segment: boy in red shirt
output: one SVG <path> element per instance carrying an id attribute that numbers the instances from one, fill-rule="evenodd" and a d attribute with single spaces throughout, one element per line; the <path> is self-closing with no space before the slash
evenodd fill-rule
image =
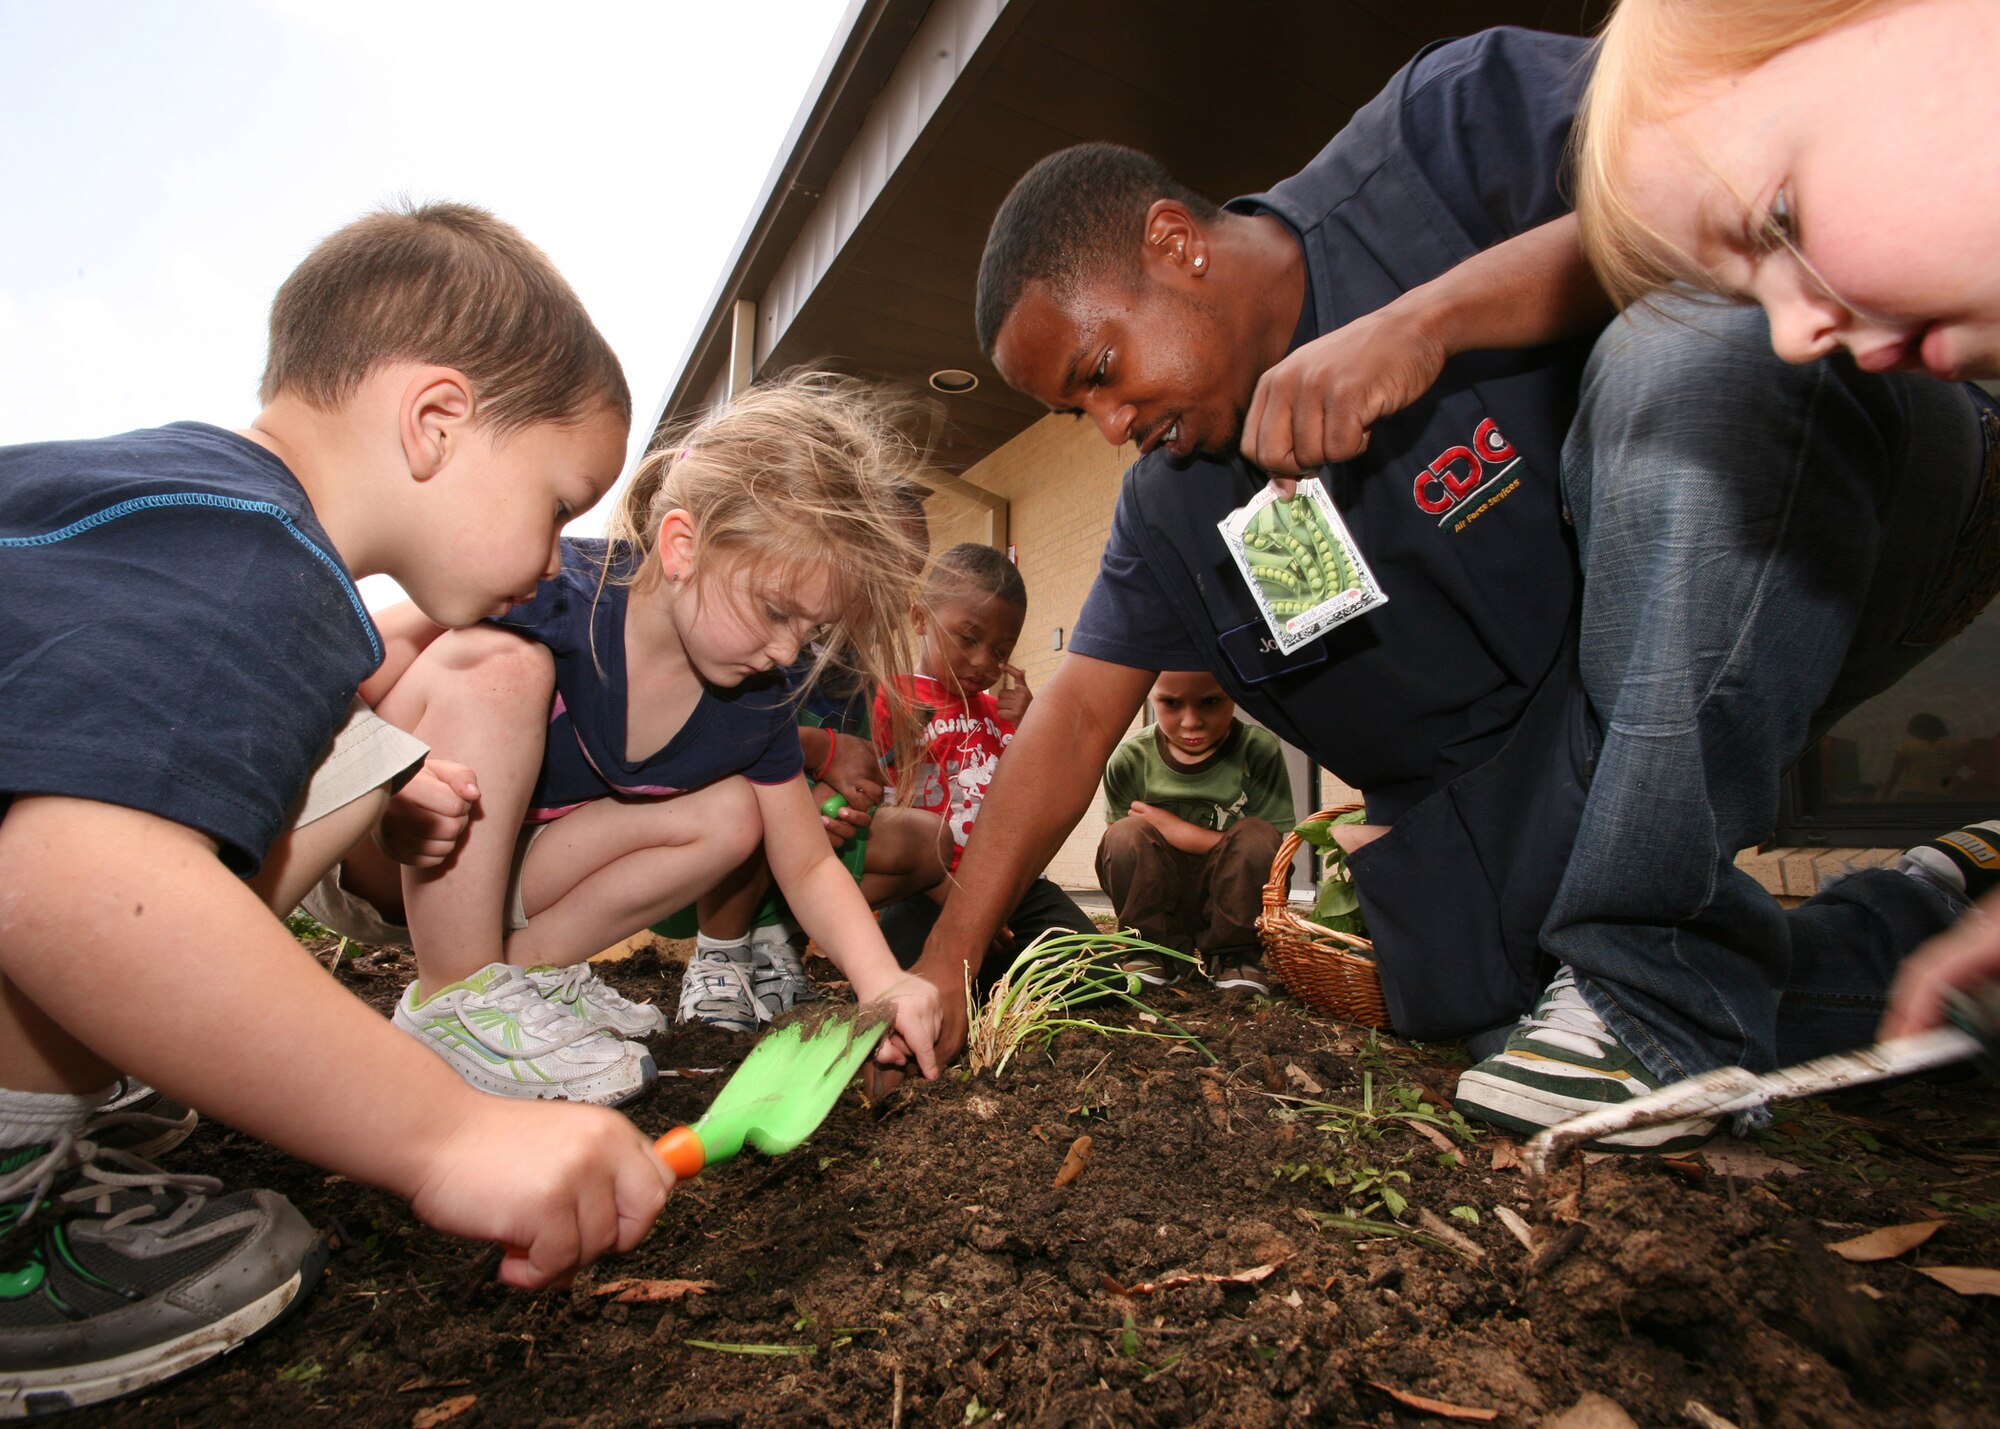
<path id="1" fill-rule="evenodd" d="M 914 617 L 924 645 L 919 672 L 900 681 L 903 695 L 917 705 L 924 726 L 913 805 L 943 817 L 953 840 L 951 867 L 955 871 L 996 765 L 1032 699 L 1023 671 L 1008 663 L 1024 622 L 1027 597 L 1019 572 L 1003 552 L 989 546 L 967 542 L 950 548 L 937 559 Z M 1097 931 L 1087 915 L 1053 881 L 1038 875 L 1005 925 L 1012 941 L 989 952 L 978 979 L 982 988 L 996 978 L 1013 956 L 1041 933 L 1055 929 L 1087 934 Z M 880 915 L 883 933 L 903 967 L 913 965 L 955 881 L 949 876 L 935 890 L 888 906 Z M 891 730 L 886 692 L 877 691 L 874 729 Z M 884 766 L 893 778 L 900 777 L 877 735 Z M 1005 678 L 1006 684 L 997 695 L 989 692 Z"/>

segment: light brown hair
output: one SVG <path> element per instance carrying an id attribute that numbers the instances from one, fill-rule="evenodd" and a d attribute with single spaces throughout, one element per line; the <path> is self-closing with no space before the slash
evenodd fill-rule
<path id="1" fill-rule="evenodd" d="M 1596 47 L 1595 68 L 1583 100 L 1575 133 L 1577 208 L 1585 252 L 1611 295 L 1622 305 L 1677 281 L 1707 287 L 1713 282 L 1692 255 L 1682 252 L 1626 201 L 1624 189 L 1631 137 L 1640 126 L 1667 120 L 1697 100 L 1702 86 L 1754 69 L 1789 48 L 1903 0 L 1622 0 L 1608 19 Z"/>
<path id="2" fill-rule="evenodd" d="M 840 670 L 886 692 L 893 723 L 889 741 L 902 768 L 914 750 L 915 721 L 894 677 L 915 668 L 915 634 L 908 617 L 928 548 L 919 475 L 926 465 L 924 452 L 908 433 L 928 426 L 928 404 L 833 374 L 803 371 L 753 385 L 711 415 L 675 428 L 645 457 L 608 525 L 607 576 L 643 590 L 662 578 L 654 554 L 665 514 L 678 508 L 690 514 L 695 534 L 696 599 L 717 569 L 750 562 L 767 591 L 783 593 L 810 571 L 826 570 L 839 614 L 818 638 L 800 698 L 825 676 Z"/>
<path id="3" fill-rule="evenodd" d="M 384 362 L 407 361 L 451 367 L 463 373 L 473 386 L 476 418 L 500 434 L 547 422 L 575 423 L 599 405 L 629 425 L 632 400 L 618 360 L 570 287 L 540 250 L 509 225 L 476 206 L 439 203 L 373 212 L 323 239 L 281 286 L 270 309 L 268 358 L 259 396 L 266 403 L 289 391 L 318 409 L 331 410 L 351 396 L 370 371 Z"/>

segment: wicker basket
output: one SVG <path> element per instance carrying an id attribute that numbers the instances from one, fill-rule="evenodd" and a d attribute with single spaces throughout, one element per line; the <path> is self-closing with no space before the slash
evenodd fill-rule
<path id="1" fill-rule="evenodd" d="M 1289 904 L 1290 868 L 1303 840 L 1295 830 L 1283 839 L 1263 892 L 1262 909 L 1257 924 L 1268 966 L 1277 973 L 1291 993 L 1317 1011 L 1368 1027 L 1388 1030 L 1391 1026 L 1369 939 L 1328 929 L 1309 920 Z M 1329 807 L 1312 815 L 1312 819 L 1328 819 L 1361 806 L 1349 804 Z"/>

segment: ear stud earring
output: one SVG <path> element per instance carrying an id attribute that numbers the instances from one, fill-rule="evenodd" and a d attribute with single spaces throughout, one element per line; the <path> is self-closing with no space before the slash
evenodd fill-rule
<path id="1" fill-rule="evenodd" d="M 1193 261 L 1193 267 L 1198 270 L 1204 268 L 1206 260 L 1204 256 L 1197 256 Z"/>

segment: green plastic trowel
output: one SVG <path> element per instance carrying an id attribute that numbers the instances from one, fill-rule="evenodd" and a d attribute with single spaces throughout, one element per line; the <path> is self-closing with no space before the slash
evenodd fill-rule
<path id="1" fill-rule="evenodd" d="M 887 1001 L 860 1006 L 816 1007 L 773 1023 L 696 1123 L 674 1128 L 656 1141 L 654 1151 L 681 1180 L 694 1176 L 706 1165 L 732 1158 L 747 1144 L 770 1156 L 792 1151 L 820 1126 L 845 1088 L 890 1027 L 894 1012 Z"/>

